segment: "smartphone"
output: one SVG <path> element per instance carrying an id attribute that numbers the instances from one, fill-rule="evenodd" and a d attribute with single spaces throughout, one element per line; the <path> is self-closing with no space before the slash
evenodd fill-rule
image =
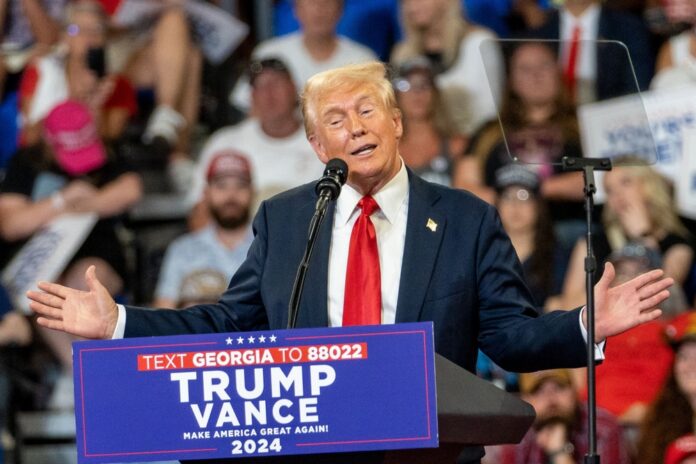
<path id="1" fill-rule="evenodd" d="M 91 70 L 100 78 L 104 77 L 106 73 L 105 53 L 104 48 L 101 47 L 97 48 L 89 48 L 87 52 L 87 67 Z"/>

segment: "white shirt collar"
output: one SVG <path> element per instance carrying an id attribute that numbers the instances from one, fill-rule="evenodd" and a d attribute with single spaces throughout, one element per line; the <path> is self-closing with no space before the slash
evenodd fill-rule
<path id="1" fill-rule="evenodd" d="M 572 36 L 572 32 L 576 24 L 580 25 L 582 32 L 581 40 L 596 40 L 597 38 L 598 27 L 600 12 L 600 6 L 597 4 L 592 4 L 578 17 L 574 16 L 565 9 L 561 9 L 561 40 L 571 40 Z"/>
<path id="2" fill-rule="evenodd" d="M 401 162 L 401 167 L 397 174 L 380 190 L 376 193 L 372 195 L 380 208 L 379 213 L 383 214 L 388 221 L 393 224 L 397 217 L 400 209 L 408 193 L 409 184 L 407 171 L 402 159 Z M 363 195 L 346 183 L 343 188 L 341 193 L 337 201 L 335 217 L 335 223 L 344 225 L 348 222 L 355 211 L 359 202 Z"/>

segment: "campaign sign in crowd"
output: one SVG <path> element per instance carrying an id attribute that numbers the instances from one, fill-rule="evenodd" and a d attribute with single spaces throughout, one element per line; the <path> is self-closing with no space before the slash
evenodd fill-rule
<path id="1" fill-rule="evenodd" d="M 79 463 L 162 461 L 166 459 L 198 459 L 321 453 L 383 449 L 434 447 L 438 445 L 432 323 L 177 336 L 74 343 L 75 397 Z"/>

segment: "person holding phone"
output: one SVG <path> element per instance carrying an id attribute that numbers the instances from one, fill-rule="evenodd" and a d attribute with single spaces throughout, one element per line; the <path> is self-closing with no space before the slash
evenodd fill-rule
<path id="1" fill-rule="evenodd" d="M 101 136 L 107 140 L 115 140 L 121 136 L 129 119 L 136 111 L 137 107 L 134 89 L 127 79 L 119 75 L 108 74 L 104 51 L 106 43 L 107 17 L 100 3 L 93 0 L 79 0 L 68 6 L 61 50 L 37 59 L 28 67 L 21 81 L 19 101 L 22 118 L 21 146 L 32 146 L 40 140 L 40 123 L 55 106 L 69 99 L 80 101 L 89 107 L 95 117 Z"/>

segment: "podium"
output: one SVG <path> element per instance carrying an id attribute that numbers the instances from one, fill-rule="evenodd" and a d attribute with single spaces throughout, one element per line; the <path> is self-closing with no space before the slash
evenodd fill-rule
<path id="1" fill-rule="evenodd" d="M 396 464 L 455 463 L 462 452 L 473 457 L 477 456 L 482 445 L 491 445 L 517 443 L 522 439 L 534 420 L 535 412 L 531 405 L 467 371 L 440 355 L 435 353 L 439 439 L 441 445 L 435 449 L 421 449 L 392 451 L 388 452 L 382 462 L 386 464 Z"/>
<path id="2" fill-rule="evenodd" d="M 514 444 L 520 442 L 534 421 L 535 413 L 531 405 L 491 384 L 436 353 L 435 358 L 439 438 L 440 444 L 438 448 L 423 448 L 380 452 L 293 456 L 271 458 L 231 460 L 225 462 L 231 464 L 357 464 L 445 464 L 464 463 L 482 458 L 482 445 Z M 205 464 L 212 461 L 193 461 L 188 464 Z"/>
<path id="3" fill-rule="evenodd" d="M 482 457 L 482 445 L 493 445 L 518 443 L 524 436 L 535 418 L 535 413 L 532 406 L 513 395 L 500 389 L 489 382 L 478 377 L 436 353 L 435 362 L 437 386 L 438 427 L 440 444 L 438 448 L 428 448 L 401 450 L 382 452 L 299 456 L 279 458 L 233 460 L 228 463 L 251 464 L 299 464 L 303 463 L 322 464 L 451 464 L 459 462 L 466 463 Z M 196 461 L 197 464 L 204 464 L 211 461 Z"/>
<path id="4" fill-rule="evenodd" d="M 205 463 L 360 464 L 438 464 L 477 462 L 483 454 L 482 445 L 520 442 L 535 417 L 532 407 L 435 353 L 431 323 L 420 322 L 394 325 L 250 332 L 242 334 L 209 334 L 102 341 L 74 342 L 78 460 L 82 464 L 90 464 L 176 460 Z"/>

